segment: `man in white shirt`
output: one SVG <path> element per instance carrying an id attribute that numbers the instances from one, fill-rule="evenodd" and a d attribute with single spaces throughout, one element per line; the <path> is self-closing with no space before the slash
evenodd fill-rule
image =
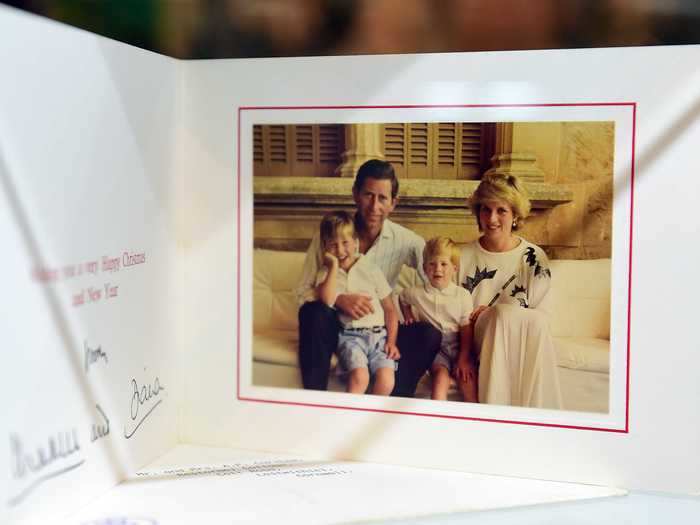
<path id="1" fill-rule="evenodd" d="M 374 159 L 363 164 L 358 171 L 353 187 L 353 197 L 356 204 L 355 225 L 359 238 L 359 251 L 381 269 L 391 287 L 395 286 L 401 267 L 405 264 L 416 269 L 421 277 L 425 281 L 422 265 L 422 255 L 425 242 L 419 235 L 387 219 L 398 202 L 398 180 L 390 163 Z M 334 310 L 315 298 L 314 286 L 317 273 L 321 265 L 318 233 L 316 233 L 307 251 L 301 282 L 296 294 L 302 304 L 299 313 L 299 360 L 305 389 L 327 390 L 331 356 L 337 347 L 339 327 L 336 309 L 340 310 L 353 319 L 359 319 L 374 312 L 370 299 L 364 294 L 342 294 L 337 297 Z M 426 322 L 400 326 L 396 345 L 401 353 L 393 396 L 413 397 L 418 382 L 433 360 L 440 346 L 441 333 Z"/>

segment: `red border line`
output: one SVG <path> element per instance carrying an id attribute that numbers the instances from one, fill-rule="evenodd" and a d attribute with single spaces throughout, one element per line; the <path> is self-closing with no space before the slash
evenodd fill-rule
<path id="1" fill-rule="evenodd" d="M 432 417 L 455 420 L 464 420 L 480 422 L 490 422 L 543 427 L 549 427 L 567 429 L 599 431 L 613 433 L 626 433 L 626 429 L 601 428 L 580 426 L 549 423 L 543 423 L 524 421 L 504 420 L 489 418 L 482 418 L 463 416 L 457 416 L 441 414 L 435 414 L 384 409 L 329 405 L 301 402 L 297 402 L 274 400 L 266 400 L 254 398 L 242 397 L 238 397 L 239 400 L 244 401 L 310 407 L 333 408 L 345 410 L 368 412 L 416 416 L 425 417 Z"/>
<path id="2" fill-rule="evenodd" d="M 241 162 L 240 149 L 241 113 L 242 109 L 238 108 L 237 136 L 237 168 L 238 172 L 237 183 L 237 197 L 236 201 L 237 211 L 237 230 L 236 247 L 237 251 L 236 258 L 237 271 L 236 282 L 236 291 L 237 293 L 236 306 L 237 347 L 237 381 L 236 385 L 237 393 L 237 398 L 241 399 L 240 392 L 240 328 L 241 324 L 240 317 L 241 291 L 240 293 L 241 276 L 241 268 L 240 264 L 241 258 L 240 242 L 241 226 Z"/>
<path id="3" fill-rule="evenodd" d="M 604 106 L 636 106 L 636 102 L 603 102 L 599 103 L 533 103 L 511 104 L 458 104 L 436 105 L 367 105 L 363 106 L 349 105 L 313 106 L 241 106 L 238 110 L 299 110 L 322 109 L 410 109 L 433 108 L 443 108 L 447 109 L 456 108 L 475 108 L 528 107 L 581 107 Z"/>
<path id="4" fill-rule="evenodd" d="M 238 106 L 237 167 L 238 172 L 237 189 L 237 251 L 236 257 L 238 266 L 237 285 L 237 318 L 236 322 L 237 332 L 237 375 L 236 396 L 239 401 L 244 401 L 275 404 L 393 414 L 459 420 L 500 423 L 530 426 L 629 434 L 630 379 L 631 345 L 630 346 L 631 329 L 632 261 L 634 187 L 636 136 L 636 102 L 602 102 L 598 103 L 541 103 L 519 104 L 465 104 L 443 105 L 386 105 L 364 106 L 345 105 L 327 106 Z M 241 194 L 241 174 L 240 145 L 241 115 L 244 110 L 307 110 L 340 109 L 390 109 L 453 108 L 574 107 L 609 107 L 611 106 L 629 106 L 632 110 L 632 131 L 630 179 L 630 220 L 628 270 L 627 339 L 627 358 L 625 424 L 624 429 L 590 427 L 582 426 L 507 420 L 392 410 L 367 408 L 251 398 L 240 396 L 240 361 L 241 357 L 240 328 L 240 284 L 241 280 L 240 271 Z"/>
<path id="5" fill-rule="evenodd" d="M 636 160 L 635 158 L 636 146 L 636 112 L 637 106 L 635 102 L 632 107 L 632 145 L 630 173 L 630 220 L 629 243 L 628 268 L 628 280 L 627 337 L 627 351 L 626 406 L 625 431 L 629 432 L 630 379 L 631 346 L 630 342 L 631 338 L 632 279 L 633 247 L 634 204 L 634 184 Z"/>

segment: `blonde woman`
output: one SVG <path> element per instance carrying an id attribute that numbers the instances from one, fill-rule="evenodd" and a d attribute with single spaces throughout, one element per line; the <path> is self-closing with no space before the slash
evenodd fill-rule
<path id="1" fill-rule="evenodd" d="M 462 249 L 460 260 L 459 282 L 472 296 L 475 308 L 470 318 L 474 331 L 474 345 L 479 356 L 478 391 L 479 402 L 505 405 L 561 409 L 561 397 L 554 348 L 549 328 L 547 307 L 552 278 L 547 257 L 542 249 L 515 234 L 520 224 L 529 214 L 530 202 L 519 178 L 509 175 L 491 174 L 485 176 L 471 198 L 470 203 L 481 233 L 479 238 Z M 467 367 L 467 363 L 457 363 L 458 368 Z"/>

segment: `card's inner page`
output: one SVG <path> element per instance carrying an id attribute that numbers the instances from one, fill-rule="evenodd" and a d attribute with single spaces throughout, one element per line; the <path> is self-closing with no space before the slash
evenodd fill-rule
<path id="1" fill-rule="evenodd" d="M 695 404 L 700 391 L 694 372 L 700 364 L 693 340 L 697 222 L 694 199 L 698 192 L 697 124 L 697 47 L 310 59 L 194 62 L 184 64 L 7 9 L 0 10 L 0 26 L 8 44 L 0 52 L 13 81 L 0 84 L 0 226 L 6 247 L 3 334 L 9 349 L 3 386 L 9 452 L 3 456 L 3 522 L 52 516 L 82 504 L 179 442 L 272 451 L 291 457 L 356 460 L 645 489 L 696 492 L 700 432 Z M 467 200 L 489 170 L 523 179 L 533 208 L 519 231 L 531 270 L 552 280 L 547 336 L 553 340 L 546 383 L 539 364 L 530 368 L 522 384 L 534 385 L 525 407 L 499 402 L 463 403 L 452 388 L 447 402 L 430 400 L 431 377 L 422 377 L 414 398 L 346 394 L 347 383 L 333 374 L 327 391 L 303 389 L 299 367 L 296 287 L 304 267 L 304 254 L 324 212 L 362 210 L 351 189 L 356 170 L 369 159 L 389 160 L 401 180 L 397 201 L 391 200 L 384 217 L 421 237 L 450 236 L 462 251 L 482 235 Z M 497 294 L 520 308 L 540 305 L 508 279 Z M 479 266 L 455 279 L 462 288 L 474 287 L 494 270 Z M 480 383 L 514 387 L 512 374 L 497 380 L 487 374 Z M 402 286 L 416 284 L 421 274 L 400 268 Z"/>
<path id="2" fill-rule="evenodd" d="M 496 477 L 457 472 L 352 462 L 332 462 L 290 455 L 182 445 L 173 449 L 67 519 L 65 525 L 105 523 L 122 519 L 129 523 L 166 523 L 174 525 L 201 523 L 203 516 L 210 525 L 237 523 L 345 523 L 396 520 L 462 512 L 469 512 L 624 495 L 621 489 L 574 484 Z M 381 486 L 392 490 L 377 490 Z"/>
<path id="3" fill-rule="evenodd" d="M 175 61 L 56 23 L 0 7 L 1 59 L 5 72 L 0 88 L 0 233 L 3 243 L 3 382 L 3 426 L 7 447 L 2 459 L 3 523 L 32 519 L 45 524 L 93 498 L 177 443 L 178 364 L 179 286 L 172 201 L 176 183 L 173 155 L 174 149 L 177 70 Z"/>
<path id="4" fill-rule="evenodd" d="M 185 223 L 185 413 L 182 436 L 186 442 L 556 480 L 684 492 L 698 489 L 698 460 L 693 451 L 700 434 L 695 402 L 699 393 L 692 329 L 697 222 L 693 201 L 698 189 L 697 137 L 698 47 L 196 62 L 184 64 L 182 163 L 188 200 Z M 538 319 L 537 329 L 519 336 L 510 317 L 489 334 L 476 319 L 473 341 L 480 353 L 478 403 L 462 403 L 458 389 L 450 388 L 447 401 L 431 400 L 431 376 L 422 376 L 413 398 L 346 393 L 350 381 L 336 372 L 349 366 L 337 355 L 319 364 L 307 343 L 326 336 L 330 321 L 305 334 L 304 359 L 299 357 L 299 282 L 307 275 L 307 292 L 321 282 L 322 252 L 305 254 L 324 214 L 344 211 L 355 217 L 358 244 L 382 271 L 394 290 L 421 284 L 416 238 L 451 237 L 462 254 L 455 284 L 469 291 L 474 309 L 484 305 Z M 504 225 L 484 223 L 467 202 L 488 173 L 522 181 L 531 211 Z M 522 252 L 512 275 L 498 264 L 473 258 L 483 239 L 495 239 L 496 226 L 505 228 Z M 398 195 L 352 187 L 357 171 L 372 158 L 390 163 L 399 181 Z M 398 329 L 397 387 L 420 349 Z M 373 221 L 383 225 L 376 246 L 366 239 Z M 387 202 L 370 206 L 367 200 L 383 197 Z"/>

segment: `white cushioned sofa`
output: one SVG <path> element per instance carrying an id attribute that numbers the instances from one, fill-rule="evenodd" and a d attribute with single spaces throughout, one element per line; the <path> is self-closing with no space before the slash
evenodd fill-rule
<path id="1" fill-rule="evenodd" d="M 610 278 L 610 259 L 593 260 L 552 260 L 553 292 L 551 326 L 556 348 L 565 410 L 593 412 L 608 412 L 609 383 Z M 253 385 L 293 388 L 302 388 L 297 356 L 298 349 L 297 322 L 298 305 L 293 291 L 299 280 L 305 253 L 277 251 L 254 249 L 254 274 Z M 415 271 L 404 267 L 398 286 L 400 288 L 415 282 Z M 416 397 L 429 397 L 429 383 L 427 375 L 421 382 L 416 393 Z M 344 391 L 344 386 L 331 375 L 329 390 Z M 452 392 L 450 399 L 457 399 Z"/>

